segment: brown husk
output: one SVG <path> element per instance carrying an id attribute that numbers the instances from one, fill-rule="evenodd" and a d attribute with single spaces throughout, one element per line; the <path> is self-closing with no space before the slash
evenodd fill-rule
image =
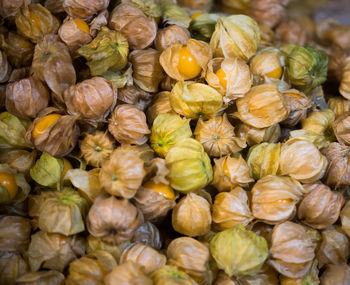
<path id="1" fill-rule="evenodd" d="M 90 35 L 94 38 L 95 38 L 98 32 L 103 26 L 107 26 L 109 17 L 109 13 L 107 9 L 106 10 L 102 10 L 90 23 Z"/>
<path id="2" fill-rule="evenodd" d="M 15 149 L 13 150 L 9 150 L 5 152 L 0 153 L 0 163 L 5 163 L 9 165 L 10 167 L 15 169 L 19 172 L 26 174 L 28 174 L 30 168 L 34 165 L 37 153 L 34 151 L 31 152 L 26 150 Z"/>
<path id="3" fill-rule="evenodd" d="M 162 242 L 160 237 L 160 233 L 157 227 L 153 224 L 149 222 L 145 222 L 144 224 L 139 227 L 136 231 L 132 240 L 133 242 L 137 243 L 141 243 L 150 246 L 156 250 L 160 250 L 162 246 Z"/>
<path id="4" fill-rule="evenodd" d="M 147 119 L 150 124 L 152 124 L 155 119 L 159 114 L 168 113 L 174 113 L 171 106 L 170 99 L 170 92 L 166 91 L 163 91 L 159 93 L 152 97 L 152 102 L 148 108 L 147 109 Z"/>
<path id="5" fill-rule="evenodd" d="M 147 92 L 146 92 L 139 88 L 134 86 L 135 85 L 126 85 L 124 88 L 118 89 L 118 102 L 134 105 L 135 106 L 142 111 L 145 111 L 150 103 L 152 99 L 152 95 Z"/>
<path id="6" fill-rule="evenodd" d="M 279 0 L 250 0 L 250 13 L 251 17 L 255 19 L 259 23 L 265 24 L 271 28 L 274 28 L 285 16 L 285 6 L 287 1 Z"/>
<path id="7" fill-rule="evenodd" d="M 22 275 L 23 275 L 29 271 L 28 266 L 25 260 L 19 253 L 11 252 L 3 252 L 1 253 L 0 262 L 0 284 L 4 284 L 11 285 L 15 284 L 16 279 Z"/>
<path id="8" fill-rule="evenodd" d="M 23 275 L 16 280 L 16 284 L 21 285 L 62 285 L 64 284 L 65 276 L 61 273 L 57 271 L 51 270 L 49 271 L 44 271 L 30 272 Z"/>
<path id="9" fill-rule="evenodd" d="M 21 7 L 29 5 L 31 2 L 31 0 L 4 0 L 0 2 L 0 15 L 5 19 L 16 15 Z"/>
<path id="10" fill-rule="evenodd" d="M 345 58 L 342 64 L 343 64 L 342 69 L 341 83 L 340 84 L 339 91 L 344 98 L 349 99 L 350 99 L 350 56 L 349 56 Z"/>
<path id="11" fill-rule="evenodd" d="M 335 135 L 337 139 L 340 144 L 349 146 L 350 144 L 350 134 L 349 136 L 350 128 L 350 112 L 346 112 L 338 117 L 334 122 L 333 125 L 333 130 Z"/>
<path id="12" fill-rule="evenodd" d="M 87 19 L 95 14 L 99 11 L 107 8 L 110 2 L 110 0 L 64 0 L 63 3 L 63 7 L 67 14 L 72 17 L 75 18 Z"/>
<path id="13" fill-rule="evenodd" d="M 345 285 L 350 283 L 350 267 L 345 263 L 341 263 L 343 264 L 335 265 L 328 265 L 326 270 L 325 270 L 321 276 L 320 280 L 322 285 L 329 285 L 338 284 Z"/>
<path id="14" fill-rule="evenodd" d="M 276 124 L 271 126 L 267 128 L 255 128 L 251 126 L 244 124 L 239 124 L 236 129 L 236 132 L 239 137 L 244 137 L 246 140 L 248 145 L 251 146 L 265 142 L 272 143 L 276 143 L 279 139 L 281 135 L 281 129 L 279 124 Z"/>
<path id="15" fill-rule="evenodd" d="M 155 39 L 155 46 L 158 51 L 162 51 L 164 50 L 173 44 L 177 43 L 181 44 L 185 44 L 190 38 L 190 34 L 188 30 L 186 28 L 176 25 L 171 25 L 167 27 L 159 30 Z"/>
<path id="16" fill-rule="evenodd" d="M 151 276 L 154 285 L 161 285 L 165 284 L 170 285 L 197 285 L 198 283 L 194 280 L 187 274 L 183 271 L 172 265 L 165 265 L 160 269 L 154 272 Z"/>
<path id="17" fill-rule="evenodd" d="M 8 62 L 7 57 L 5 53 L 6 52 L 0 51 L 0 83 L 4 83 L 7 82 L 10 76 L 12 69 L 11 65 Z"/>
<path id="18" fill-rule="evenodd" d="M 275 32 L 275 40 L 283 44 L 294 44 L 302 46 L 308 43 L 308 36 L 307 32 L 303 26 L 297 21 L 293 19 L 285 19 L 284 21 L 280 23 Z"/>
<path id="19" fill-rule="evenodd" d="M 350 111 L 350 100 L 348 100 L 339 96 L 340 97 L 331 97 L 327 102 L 330 107 L 331 110 L 335 113 L 336 119 L 340 116 Z"/>

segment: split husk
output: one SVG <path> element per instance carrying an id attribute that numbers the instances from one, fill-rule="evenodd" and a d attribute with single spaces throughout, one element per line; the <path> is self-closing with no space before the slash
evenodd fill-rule
<path id="1" fill-rule="evenodd" d="M 171 25 L 169 26 L 159 30 L 155 39 L 155 46 L 157 50 L 161 52 L 163 51 L 173 44 L 179 43 L 180 44 L 184 44 L 190 39 L 190 35 L 189 31 L 185 28 L 177 25 Z"/>
<path id="2" fill-rule="evenodd" d="M 250 147 L 251 146 L 265 142 L 271 143 L 275 143 L 279 140 L 281 133 L 281 129 L 279 124 L 275 124 L 267 128 L 257 128 L 250 126 L 246 124 L 239 124 L 236 129 L 236 132 L 239 137 L 243 137 L 246 138 L 247 143 Z"/>

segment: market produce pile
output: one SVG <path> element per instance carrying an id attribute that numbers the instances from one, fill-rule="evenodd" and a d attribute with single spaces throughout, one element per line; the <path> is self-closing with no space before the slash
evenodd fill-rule
<path id="1" fill-rule="evenodd" d="M 314 21 L 315 1 L 261 0 L 228 0 L 220 11 L 210 0 L 121 0 L 1 0 L 0 5 L 0 262 L 0 284 L 136 284 L 211 284 L 224 285 L 283 284 L 333 285 L 350 284 L 350 99 L 350 27 L 333 19 Z"/>

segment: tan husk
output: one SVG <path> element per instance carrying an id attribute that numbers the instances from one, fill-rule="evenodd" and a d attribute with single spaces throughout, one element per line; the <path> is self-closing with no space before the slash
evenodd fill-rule
<path id="1" fill-rule="evenodd" d="M 341 83 L 339 87 L 339 91 L 342 96 L 347 99 L 350 99 L 350 56 L 348 57 L 346 57 L 343 63 L 342 72 Z"/>
<path id="2" fill-rule="evenodd" d="M 345 99 L 341 97 L 331 97 L 327 102 L 330 107 L 330 109 L 334 112 L 336 119 L 340 116 L 350 111 L 350 100 Z"/>
<path id="3" fill-rule="evenodd" d="M 319 275 L 318 262 L 316 258 L 308 272 L 304 277 L 298 278 L 291 278 L 281 275 L 280 276 L 280 285 L 305 285 L 307 284 L 316 285 L 320 284 Z"/>
<path id="4" fill-rule="evenodd" d="M 340 214 L 341 223 L 342 227 L 342 229 L 347 235 L 350 239 L 350 202 L 348 201 L 343 208 Z"/>
<path id="5" fill-rule="evenodd" d="M 163 51 L 173 44 L 177 43 L 181 44 L 185 44 L 190 38 L 190 34 L 188 30 L 186 28 L 176 25 L 171 25 L 167 27 L 159 30 L 155 39 L 155 46 L 157 50 L 161 52 Z"/>
<path id="6" fill-rule="evenodd" d="M 161 285 L 165 284 L 170 285 L 197 285 L 198 283 L 194 280 L 187 274 L 186 273 L 175 266 L 171 265 L 165 265 L 160 269 L 154 272 L 151 276 L 154 285 Z"/>
<path id="7" fill-rule="evenodd" d="M 244 124 L 239 124 L 236 129 L 236 132 L 239 137 L 244 137 L 246 140 L 248 145 L 251 146 L 265 142 L 272 143 L 274 143 L 278 141 L 280 137 L 281 133 L 281 129 L 279 124 L 276 124 L 271 126 L 267 128 L 255 128 L 251 126 Z"/>
<path id="8" fill-rule="evenodd" d="M 28 266 L 25 260 L 19 253 L 11 252 L 3 252 L 1 253 L 0 262 L 0 273 L 1 271 L 0 280 L 0 284 L 6 284 L 10 285 L 15 284 L 16 279 L 21 276 L 28 272 L 29 272 Z"/>
<path id="9" fill-rule="evenodd" d="M 150 105 L 147 109 L 147 119 L 150 124 L 152 124 L 155 119 L 159 114 L 168 113 L 174 113 L 171 106 L 170 99 L 170 92 L 166 91 L 161 91 L 163 92 L 158 93 L 152 97 L 152 102 Z"/>
<path id="10" fill-rule="evenodd" d="M 104 283 L 102 283 L 106 285 L 123 284 L 135 284 L 151 285 L 153 284 L 152 279 L 145 274 L 142 269 L 139 265 L 131 261 L 128 261 L 128 262 L 115 266 L 111 272 L 104 278 Z"/>
<path id="11" fill-rule="evenodd" d="M 86 19 L 93 15 L 99 11 L 107 8 L 110 2 L 110 0 L 64 0 L 63 3 L 63 7 L 67 14 L 72 17 L 75 18 L 79 18 Z"/>
<path id="12" fill-rule="evenodd" d="M 6 52 L 0 51 L 0 83 L 4 83 L 8 81 L 10 74 L 12 70 L 11 66 L 8 62 L 7 57 L 5 53 Z"/>
<path id="13" fill-rule="evenodd" d="M 334 122 L 333 125 L 333 130 L 335 135 L 337 139 L 340 144 L 349 146 L 350 144 L 350 137 L 349 133 L 350 129 L 350 112 L 346 112 L 338 117 Z"/>
<path id="14" fill-rule="evenodd" d="M 277 43 L 290 44 L 294 44 L 302 46 L 306 44 L 309 41 L 307 32 L 303 26 L 297 21 L 293 19 L 285 19 L 284 21 L 280 23 L 280 24 L 275 31 L 275 39 Z"/>
<path id="15" fill-rule="evenodd" d="M 124 88 L 118 89 L 118 102 L 120 102 L 130 104 L 135 106 L 142 111 L 145 111 L 148 106 L 150 103 L 153 97 L 152 95 L 133 85 L 126 85 Z"/>
<path id="16" fill-rule="evenodd" d="M 28 174 L 30 168 L 34 165 L 37 153 L 34 151 L 31 152 L 26 150 L 16 149 L 12 149 L 14 150 L 9 150 L 5 152 L 0 153 L 0 163 L 5 164 L 3 163 L 8 164 L 11 168 L 15 169 L 19 172 L 21 173 Z"/>
<path id="17" fill-rule="evenodd" d="M 61 273 L 57 271 L 53 270 L 49 270 L 51 271 L 44 271 L 30 272 L 25 274 L 21 276 L 16 280 L 16 284 L 21 285 L 62 285 L 64 284 L 65 276 Z"/>
<path id="18" fill-rule="evenodd" d="M 48 9 L 51 13 L 56 14 L 64 12 L 63 4 L 64 0 L 45 0 L 44 6 Z"/>
<path id="19" fill-rule="evenodd" d="M 153 224 L 149 222 L 145 222 L 144 224 L 139 227 L 136 231 L 132 240 L 133 242 L 137 243 L 141 243 L 149 246 L 157 250 L 160 250 L 162 246 L 162 242 L 160 237 L 160 233 L 157 227 Z"/>
<path id="20" fill-rule="evenodd" d="M 124 144 L 120 146 L 119 149 L 129 151 L 135 152 L 137 156 L 143 160 L 145 164 L 147 164 L 153 159 L 155 154 L 154 152 L 148 144 L 138 145 L 134 145 Z"/>
<path id="21" fill-rule="evenodd" d="M 271 28 L 274 28 L 285 16 L 285 6 L 288 1 L 278 0 L 250 0 L 250 15 L 259 23 L 265 24 Z"/>
<path id="22" fill-rule="evenodd" d="M 106 8 L 105 10 L 100 11 L 98 15 L 95 17 L 93 19 L 90 23 L 90 33 L 91 37 L 95 38 L 98 32 L 103 26 L 107 26 L 109 17 L 109 12 Z"/>
<path id="23" fill-rule="evenodd" d="M 27 6 L 32 2 L 29 0 L 2 0 L 0 4 L 0 14 L 4 19 L 7 18 L 14 16 L 18 13 L 19 9 L 23 6 Z"/>
<path id="24" fill-rule="evenodd" d="M 350 267 L 345 263 L 341 263 L 343 264 L 335 265 L 328 265 L 327 268 L 323 273 L 320 279 L 322 285 L 344 284 L 349 284 L 350 282 Z"/>

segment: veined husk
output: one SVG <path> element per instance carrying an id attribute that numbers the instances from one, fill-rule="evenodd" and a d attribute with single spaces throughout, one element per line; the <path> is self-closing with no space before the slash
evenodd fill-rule
<path id="1" fill-rule="evenodd" d="M 70 17 L 75 18 L 87 19 L 95 14 L 99 11 L 107 8 L 110 2 L 110 0 L 64 0 L 63 3 L 63 7 L 66 12 Z"/>
<path id="2" fill-rule="evenodd" d="M 178 81 L 177 80 L 170 77 L 171 76 L 166 75 L 163 81 L 161 82 L 160 87 L 163 91 L 171 91 L 175 85 Z"/>
<path id="3" fill-rule="evenodd" d="M 276 224 L 272 232 L 270 252 L 271 252 L 271 258 L 268 263 L 273 266 L 278 272 L 289 278 L 299 278 L 305 276 L 311 267 L 315 254 L 314 252 L 315 248 L 310 237 L 308 236 L 304 227 L 289 221 L 285 222 L 277 225 Z"/>
<path id="4" fill-rule="evenodd" d="M 209 85 L 213 87 L 221 93 L 224 97 L 224 101 L 227 103 L 239 98 L 243 98 L 245 94 L 249 91 L 252 85 L 253 81 L 253 77 L 250 70 L 248 65 L 244 61 L 237 58 L 215 58 L 210 60 L 208 64 L 208 68 L 205 75 L 205 78 Z M 222 86 L 218 77 L 215 73 L 221 68 L 226 75 L 227 83 L 226 87 Z"/>
<path id="5" fill-rule="evenodd" d="M 179 6 L 192 10 L 199 11 L 209 11 L 213 3 L 213 1 L 211 0 L 179 0 L 177 2 Z"/>
<path id="6" fill-rule="evenodd" d="M 14 252 L 3 252 L 1 253 L 0 262 L 0 270 L 1 274 L 0 277 L 0 283 L 2 284 L 6 284 L 11 285 L 15 284 L 17 278 L 23 275 L 29 271 L 27 263 L 23 257 L 18 253 Z"/>
<path id="7" fill-rule="evenodd" d="M 160 237 L 160 233 L 157 227 L 153 224 L 149 222 L 145 222 L 144 224 L 139 227 L 136 231 L 132 240 L 133 242 L 137 243 L 141 243 L 149 246 L 157 250 L 160 250 L 162 246 L 162 242 Z"/>
<path id="8" fill-rule="evenodd" d="M 280 276 L 280 285 L 303 285 L 307 284 L 314 285 L 318 285 L 320 284 L 319 275 L 319 271 L 317 266 L 318 264 L 317 260 L 315 259 L 311 267 L 306 276 L 299 278 L 291 278 L 281 275 Z"/>
<path id="9" fill-rule="evenodd" d="M 309 41 L 309 36 L 305 26 L 304 26 L 296 20 L 294 19 L 288 18 L 284 20 L 278 25 L 278 26 L 275 31 L 275 44 L 281 46 L 279 45 L 286 44 L 292 44 L 301 46 L 305 46 Z M 310 25 L 309 22 L 308 25 Z M 313 25 L 313 20 L 312 23 Z"/>
<path id="10" fill-rule="evenodd" d="M 18 149 L 12 149 L 14 150 L 9 150 L 5 152 L 0 153 L 0 163 L 3 164 L 8 164 L 9 167 L 16 170 L 21 173 L 25 174 L 25 175 L 29 173 L 30 168 L 34 165 L 37 153 L 35 152 L 37 151 L 30 151 Z"/>
<path id="11" fill-rule="evenodd" d="M 161 52 L 163 51 L 173 44 L 186 44 L 189 39 L 190 39 L 190 35 L 189 31 L 185 28 L 177 25 L 171 25 L 169 26 L 159 30 L 155 39 L 155 46 L 157 50 Z"/>
<path id="12" fill-rule="evenodd" d="M 5 83 L 8 81 L 10 74 L 12 70 L 12 68 L 10 64 L 8 63 L 7 56 L 4 51 L 0 51 L 0 83 Z"/>
<path id="13" fill-rule="evenodd" d="M 155 38 L 157 33 L 157 25 L 154 18 L 146 16 L 143 11 L 132 5 L 127 3 L 122 3 L 114 8 L 110 16 L 109 23 L 109 27 L 112 29 L 122 33 L 126 38 L 128 42 L 131 49 L 141 50 L 151 45 Z"/>
<path id="14" fill-rule="evenodd" d="M 280 79 L 283 73 L 284 61 L 283 53 L 276 48 L 271 47 L 267 47 L 258 51 L 251 59 L 249 64 L 253 74 L 263 79 L 268 80 L 271 78 L 274 79 Z"/>
<path id="15" fill-rule="evenodd" d="M 349 146 L 350 144 L 350 137 L 348 133 L 349 133 L 350 123 L 350 112 L 347 112 L 337 118 L 334 122 L 332 126 L 333 126 L 333 130 L 335 135 L 337 139 L 340 144 Z"/>
<path id="16" fill-rule="evenodd" d="M 341 83 L 339 87 L 339 91 L 342 96 L 347 99 L 350 99 L 350 56 L 348 57 L 346 57 L 343 63 L 342 72 Z"/>
<path id="17" fill-rule="evenodd" d="M 31 241 L 27 253 L 28 261 L 31 271 L 37 271 L 41 268 L 56 270 L 61 272 L 75 259 L 85 254 L 84 239 L 76 235 L 68 237 L 64 236 L 60 234 L 52 234 L 40 231 L 31 236 Z"/>
<path id="18" fill-rule="evenodd" d="M 64 0 L 45 0 L 44 6 L 52 13 L 54 14 L 58 14 L 64 12 L 63 4 Z"/>
<path id="19" fill-rule="evenodd" d="M 261 24 L 263 23 L 259 24 L 260 32 L 260 38 L 261 36 L 260 42 L 260 46 L 268 47 L 274 45 L 274 41 L 275 33 L 270 27 L 265 24 Z M 247 0 L 249 1 L 251 0 Z"/>
<path id="20" fill-rule="evenodd" d="M 152 149 L 148 144 L 138 145 L 136 145 L 124 144 L 120 146 L 119 149 L 128 151 L 135 152 L 137 156 L 143 160 L 146 165 L 152 161 L 155 155 L 154 151 Z"/>
<path id="21" fill-rule="evenodd" d="M 29 0 L 14 0 L 16 1 L 10 0 L 3 0 L 0 4 L 0 13 L 1 17 L 6 18 L 10 18 L 16 15 L 22 6 L 27 6 L 32 2 Z"/>
<path id="22" fill-rule="evenodd" d="M 189 77 L 184 75 L 179 72 L 178 68 L 180 57 L 180 50 L 186 46 L 193 58 L 196 62 L 202 69 L 204 75 L 206 71 L 208 63 L 212 57 L 212 53 L 210 48 L 208 44 L 204 42 L 193 39 L 189 39 L 186 44 L 178 43 L 174 43 L 167 47 L 161 54 L 159 60 L 161 65 L 168 76 L 179 81 L 193 79 L 193 77 Z"/>
<path id="23" fill-rule="evenodd" d="M 191 138 L 187 138 L 179 142 L 169 150 L 166 156 L 166 165 L 170 172 L 168 176 L 171 187 L 178 191 L 186 193 L 198 190 L 204 187 L 210 183 L 213 177 L 213 172 L 210 160 L 203 147 L 199 142 Z"/>
<path id="24" fill-rule="evenodd" d="M 172 225 L 175 230 L 180 233 L 191 237 L 200 236 L 205 234 L 209 232 L 212 220 L 210 209 L 210 205 L 208 201 L 204 198 L 198 195 L 193 193 L 189 193 L 180 200 L 176 205 L 173 210 L 172 215 Z"/>
<path id="25" fill-rule="evenodd" d="M 188 274 L 181 270 L 177 267 L 173 265 L 166 265 L 154 272 L 151 276 L 154 285 L 161 285 L 165 284 L 170 285 L 195 285 L 199 284 L 188 275 Z"/>
<path id="26" fill-rule="evenodd" d="M 254 179 L 251 178 L 250 173 L 249 167 L 244 159 L 241 155 L 232 156 L 228 156 L 222 157 L 218 159 L 214 159 L 213 176 L 213 180 L 211 184 L 219 191 L 229 191 L 234 188 L 239 186 L 242 187 L 247 187 L 250 182 L 254 182 Z"/>
<path id="27" fill-rule="evenodd" d="M 120 91 L 125 88 L 125 89 L 129 88 L 133 91 L 135 90 L 133 89 L 140 90 L 133 86 L 133 81 L 132 72 L 133 74 L 132 66 L 129 62 L 124 69 L 115 72 L 113 71 L 107 71 L 101 75 L 104 78 L 111 82 L 114 88 L 114 89 L 118 89 L 120 95 Z M 126 103 L 130 103 L 132 102 L 133 104 L 133 101 L 129 99 L 130 101 L 131 102 L 128 102 L 128 99 L 118 98 L 120 100 Z M 127 97 L 125 98 L 132 97 L 133 96 L 125 96 L 125 95 L 121 97 Z"/>
<path id="28" fill-rule="evenodd" d="M 236 101 L 238 113 L 237 111 L 235 114 L 238 118 L 245 123 L 256 128 L 264 128 L 269 127 L 280 122 L 284 120 L 288 117 L 290 111 L 290 107 L 285 100 L 282 94 L 278 90 L 277 86 L 272 84 L 263 84 L 251 88 L 249 92 L 242 98 Z"/>
<path id="29" fill-rule="evenodd" d="M 245 61 L 247 61 L 255 54 L 260 42 L 260 32 L 258 24 L 250 17 L 243 15 L 232 15 L 230 16 L 225 16 L 220 18 L 215 26 L 215 30 L 210 41 L 210 46 L 213 51 L 215 57 L 233 58 L 237 57 Z"/>
<path id="30" fill-rule="evenodd" d="M 306 191 L 300 183 L 293 178 L 286 176 L 280 176 L 268 175 L 258 180 L 252 189 L 252 213 L 255 218 L 259 219 L 268 224 L 277 224 L 293 218 L 296 212 L 296 205 L 301 200 L 303 195 Z"/>
<path id="31" fill-rule="evenodd" d="M 69 266 L 69 274 L 65 282 L 66 285 L 87 284 L 99 285 L 103 283 L 104 278 L 108 273 L 112 271 L 115 266 L 117 266 L 117 262 L 114 258 L 108 251 L 98 250 L 93 252 L 71 262 Z"/>
<path id="32" fill-rule="evenodd" d="M 97 35 L 90 43 L 83 46 L 77 50 L 77 53 L 85 58 L 90 69 L 91 76 L 103 75 L 107 70 L 115 72 L 121 70 L 127 65 L 128 59 L 129 49 L 129 45 L 127 39 L 121 33 L 117 31 L 111 30 L 104 26 L 100 30 Z"/>
<path id="33" fill-rule="evenodd" d="M 161 6 L 163 22 L 166 25 L 170 25 L 175 24 L 182 27 L 187 28 L 188 28 L 191 22 L 191 19 L 188 10 L 179 6 L 177 3 L 171 0 L 161 0 L 160 2 Z"/>
<path id="34" fill-rule="evenodd" d="M 327 102 L 330 107 L 330 109 L 334 112 L 336 120 L 339 116 L 340 116 L 350 111 L 350 100 L 345 99 L 341 97 L 331 97 Z"/>
<path id="35" fill-rule="evenodd" d="M 279 0 L 250 0 L 250 13 L 251 17 L 255 19 L 259 23 L 263 23 L 270 27 L 270 28 L 274 28 L 285 16 L 286 12 L 286 5 L 289 1 Z"/>
<path id="36" fill-rule="evenodd" d="M 124 88 L 118 89 L 118 104 L 123 103 L 125 103 L 130 104 L 135 106 L 142 111 L 145 111 L 151 102 L 153 95 L 133 85 L 126 85 Z"/>
<path id="37" fill-rule="evenodd" d="M 314 182 L 322 178 L 325 174 L 327 169 L 328 163 L 327 158 L 321 154 L 321 153 L 317 148 L 311 141 L 306 138 L 300 137 L 290 138 L 286 143 L 282 144 L 280 158 L 280 171 L 281 175 L 288 175 L 294 178 L 303 183 L 309 183 Z"/>
<path id="38" fill-rule="evenodd" d="M 147 15 L 155 18 L 156 19 L 157 19 L 162 16 L 162 11 L 159 2 L 155 0 L 122 0 L 122 3 L 129 3 L 135 6 L 141 10 Z"/>
<path id="39" fill-rule="evenodd" d="M 245 191 L 241 187 L 237 187 L 228 192 L 223 192 L 216 195 L 214 203 L 212 207 L 212 214 L 213 224 L 214 228 L 220 231 L 223 230 L 229 229 L 233 227 L 238 224 L 243 224 L 241 225 L 246 226 L 254 219 L 249 208 L 248 197 Z"/>
<path id="40" fill-rule="evenodd" d="M 207 85 L 201 83 L 197 83 L 190 81 L 178 81 L 175 85 L 170 94 L 170 101 L 172 108 L 175 112 L 188 118 L 201 118 L 205 119 L 214 116 L 216 116 L 223 106 L 223 96 L 217 91 L 213 88 Z"/>
<path id="41" fill-rule="evenodd" d="M 209 42 L 215 30 L 215 26 L 218 20 L 222 15 L 223 14 L 213 13 L 201 13 L 203 14 L 196 15 L 195 19 L 191 21 L 189 29 L 191 32 L 194 38 L 200 40 L 207 42 Z"/>
<path id="42" fill-rule="evenodd" d="M 242 137 L 246 139 L 248 145 L 251 146 L 265 142 L 270 143 L 274 143 L 278 142 L 279 139 L 281 134 L 281 129 L 279 124 L 276 124 L 266 128 L 257 128 L 250 126 L 246 124 L 239 124 L 236 129 L 236 132 L 239 137 Z"/>
<path id="43" fill-rule="evenodd" d="M 63 285 L 65 280 L 65 276 L 61 273 L 57 271 L 53 270 L 49 270 L 51 271 L 44 271 L 30 272 L 25 274 L 21 276 L 16 280 L 16 284 L 21 285 Z"/>
<path id="44" fill-rule="evenodd" d="M 103 26 L 107 26 L 109 17 L 109 11 L 106 9 L 104 9 L 99 12 L 97 16 L 93 18 L 93 19 L 90 23 L 90 36 L 95 37 L 97 37 L 96 36 Z"/>
<path id="45" fill-rule="evenodd" d="M 328 265 L 326 269 L 321 276 L 320 280 L 322 285 L 342 284 L 348 284 L 350 281 L 350 265 L 349 267 L 346 263 L 342 263 L 338 265 Z"/>
<path id="46" fill-rule="evenodd" d="M 87 222 L 86 222 L 89 233 L 95 237 L 100 238 L 101 240 L 115 245 L 130 240 L 139 226 L 143 224 L 144 219 L 141 211 L 132 204 L 129 200 L 112 196 L 99 196 L 94 202 L 87 217 Z"/>
<path id="47" fill-rule="evenodd" d="M 20 34 L 30 39 L 31 41 L 36 42 L 44 38 L 45 35 L 54 34 L 56 33 L 58 29 L 60 24 L 58 19 L 48 10 L 40 4 L 32 4 L 23 6 L 17 14 L 16 13 L 15 19 L 17 30 Z"/>
<path id="48" fill-rule="evenodd" d="M 342 225 L 342 229 L 347 235 L 350 239 L 350 203 L 348 200 L 347 202 L 343 208 L 340 214 L 341 224 Z"/>

